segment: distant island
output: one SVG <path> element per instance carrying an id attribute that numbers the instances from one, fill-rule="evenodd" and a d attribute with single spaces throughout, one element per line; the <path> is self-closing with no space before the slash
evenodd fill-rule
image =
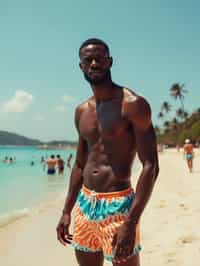
<path id="1" fill-rule="evenodd" d="M 45 142 L 41 141 L 37 139 L 32 139 L 18 134 L 5 131 L 0 131 L 0 145 L 5 145 L 24 146 L 38 146 L 38 148 L 48 149 L 49 148 L 64 148 L 69 146 L 72 147 L 72 148 L 77 146 L 77 142 L 70 141 L 56 140 Z"/>

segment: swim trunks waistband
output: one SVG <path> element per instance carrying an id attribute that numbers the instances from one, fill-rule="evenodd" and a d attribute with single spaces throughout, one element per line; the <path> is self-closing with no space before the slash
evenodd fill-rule
<path id="1" fill-rule="evenodd" d="M 82 192 L 87 196 L 94 196 L 94 194 L 97 199 L 107 198 L 105 199 L 113 198 L 124 197 L 128 196 L 134 191 L 132 187 L 130 187 L 124 190 L 111 192 L 97 192 L 93 190 L 88 189 L 88 188 L 83 185 L 82 188 Z"/>

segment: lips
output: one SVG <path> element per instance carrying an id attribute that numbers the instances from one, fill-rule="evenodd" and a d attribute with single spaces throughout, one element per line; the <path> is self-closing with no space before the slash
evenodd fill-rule
<path id="1" fill-rule="evenodd" d="M 98 74 L 103 72 L 99 70 L 95 70 L 97 71 L 92 71 L 90 72 L 96 74 L 97 73 Z"/>
<path id="2" fill-rule="evenodd" d="M 101 71 L 92 71 L 91 70 L 90 75 L 95 76 L 97 75 L 98 76 L 103 74 L 103 72 Z"/>

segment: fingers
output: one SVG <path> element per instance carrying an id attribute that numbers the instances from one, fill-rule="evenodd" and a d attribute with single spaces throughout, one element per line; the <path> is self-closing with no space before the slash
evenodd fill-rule
<path id="1" fill-rule="evenodd" d="M 62 240 L 66 243 L 64 244 L 71 244 L 73 237 L 71 234 L 61 234 L 61 236 Z"/>
<path id="2" fill-rule="evenodd" d="M 67 245 L 65 244 L 71 244 L 73 237 L 73 235 L 69 234 L 68 229 L 66 229 L 64 225 L 59 225 L 56 230 L 57 232 L 57 238 L 60 243 L 65 246 Z"/>
<path id="3" fill-rule="evenodd" d="M 129 256 L 125 257 L 127 258 L 113 259 L 112 261 L 113 263 L 118 264 L 124 263 L 128 261 L 132 256 L 131 255 Z"/>
<path id="4" fill-rule="evenodd" d="M 125 245 L 122 243 L 118 244 L 117 244 L 115 252 L 115 257 L 114 255 L 113 262 L 115 263 L 119 263 L 126 262 L 131 256 L 131 249 L 129 245 Z"/>

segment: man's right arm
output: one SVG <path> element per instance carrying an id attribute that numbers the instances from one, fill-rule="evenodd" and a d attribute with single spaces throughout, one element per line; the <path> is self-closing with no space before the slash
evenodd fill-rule
<path id="1" fill-rule="evenodd" d="M 71 173 L 69 185 L 68 192 L 63 211 L 63 214 L 70 214 L 76 201 L 78 193 L 79 192 L 83 182 L 83 177 L 82 175 L 85 164 L 86 164 L 88 151 L 87 147 L 87 143 L 80 135 L 79 138 L 78 146 L 77 150 L 77 154 L 73 168 Z"/>
<path id="2" fill-rule="evenodd" d="M 73 208 L 77 198 L 78 192 L 79 192 L 83 182 L 83 172 L 85 165 L 87 161 L 88 153 L 88 148 L 87 143 L 81 135 L 79 131 L 78 123 L 80 116 L 81 113 L 80 108 L 77 108 L 75 118 L 75 123 L 79 134 L 79 138 L 76 158 L 75 161 L 71 174 L 69 184 L 69 188 L 62 215 L 56 229 L 57 231 L 57 238 L 60 242 L 62 245 L 70 244 L 72 239 L 72 235 L 69 232 L 69 228 L 71 221 L 71 212 Z"/>

